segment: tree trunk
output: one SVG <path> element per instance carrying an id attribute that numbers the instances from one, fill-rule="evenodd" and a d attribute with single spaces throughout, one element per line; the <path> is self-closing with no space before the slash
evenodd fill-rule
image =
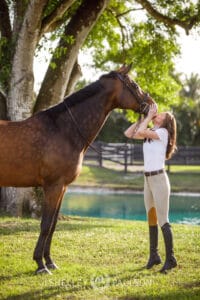
<path id="1" fill-rule="evenodd" d="M 11 120 L 19 120 L 24 119 L 28 117 L 32 114 L 33 98 L 34 83 L 33 66 L 33 59 L 40 31 L 41 19 L 42 12 L 47 0 L 30 1 L 30 2 L 27 8 L 23 23 L 22 23 L 21 27 L 16 44 L 12 65 L 11 78 L 10 88 L 8 96 L 8 115 Z"/>
<path id="2" fill-rule="evenodd" d="M 0 91 L 0 120 L 6 120 L 7 118 L 7 112 L 6 101 L 6 97 L 3 92 Z"/>
<path id="3" fill-rule="evenodd" d="M 25 215 L 27 215 L 35 218 L 40 216 L 41 210 L 41 198 L 44 196 L 42 195 L 40 189 L 32 188 L 17 188 L 10 187 L 6 188 L 1 188 L 0 209 L 5 212 L 11 214 L 12 216 L 21 217 Z"/>

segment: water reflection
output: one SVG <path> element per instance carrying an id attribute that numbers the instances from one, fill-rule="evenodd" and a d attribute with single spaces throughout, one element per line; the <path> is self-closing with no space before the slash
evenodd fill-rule
<path id="1" fill-rule="evenodd" d="M 113 194 L 109 193 L 78 193 L 70 192 L 65 195 L 63 203 L 61 209 L 62 214 L 83 216 L 92 217 L 115 218 L 119 219 L 134 220 L 146 220 L 146 217 L 142 194 L 132 194 L 122 193 L 118 194 L 114 193 Z M 190 224 L 200 224 L 200 196 L 194 196 L 172 195 L 170 202 L 170 222 Z"/>

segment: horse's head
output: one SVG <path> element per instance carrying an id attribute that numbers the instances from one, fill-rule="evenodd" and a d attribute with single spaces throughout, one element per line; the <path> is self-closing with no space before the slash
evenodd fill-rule
<path id="1" fill-rule="evenodd" d="M 148 113 L 150 105 L 156 102 L 151 98 L 149 94 L 143 91 L 136 82 L 134 82 L 128 75 L 129 70 L 130 72 L 131 66 L 131 65 L 127 66 L 123 65 L 121 68 L 116 71 L 114 71 L 107 75 L 105 75 L 105 77 L 109 77 L 115 79 L 114 91 L 115 97 L 115 106 L 118 108 L 127 109 L 131 109 L 140 114 L 144 114 L 145 115 Z"/>

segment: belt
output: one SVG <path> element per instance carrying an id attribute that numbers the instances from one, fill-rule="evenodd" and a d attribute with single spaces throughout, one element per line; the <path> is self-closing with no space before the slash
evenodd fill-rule
<path id="1" fill-rule="evenodd" d="M 144 175 L 147 176 L 152 176 L 157 175 L 163 173 L 164 173 L 164 169 L 160 169 L 160 170 L 148 172 L 144 172 Z"/>

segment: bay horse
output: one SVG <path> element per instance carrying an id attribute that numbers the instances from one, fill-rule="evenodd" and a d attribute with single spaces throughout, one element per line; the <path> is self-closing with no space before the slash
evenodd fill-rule
<path id="1" fill-rule="evenodd" d="M 23 121 L 0 121 L 0 186 L 27 187 L 42 187 L 44 191 L 44 201 L 42 211 L 40 234 L 34 251 L 33 258 L 37 264 L 36 274 L 45 273 L 51 273 L 50 269 L 57 268 L 50 255 L 50 249 L 52 237 L 55 229 L 63 196 L 69 184 L 72 183 L 79 174 L 81 170 L 84 154 L 90 144 L 95 138 L 103 125 L 109 114 L 114 108 L 130 109 L 140 114 L 147 114 L 150 104 L 154 103 L 153 99 L 146 93 L 127 75 L 131 66 L 123 66 L 117 71 L 111 71 L 110 73 L 103 75 L 95 82 L 65 98 L 62 102 L 46 110 L 40 112 Z"/>

